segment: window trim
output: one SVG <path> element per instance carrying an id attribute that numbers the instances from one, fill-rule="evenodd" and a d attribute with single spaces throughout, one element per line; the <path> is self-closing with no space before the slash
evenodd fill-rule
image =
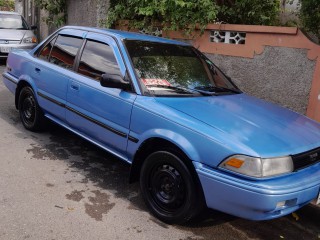
<path id="1" fill-rule="evenodd" d="M 55 34 L 48 39 L 34 52 L 33 57 L 37 58 L 41 60 L 43 60 L 39 58 L 39 55 L 42 51 L 47 45 L 47 44 L 51 42 L 51 40 L 53 40 L 56 36 L 57 38 L 58 34 Z M 50 53 L 51 55 L 51 50 Z"/>
<path id="2" fill-rule="evenodd" d="M 56 34 L 54 37 L 50 39 L 51 40 L 45 43 L 47 44 L 44 44 L 44 45 L 38 53 L 37 56 L 37 58 L 46 62 L 49 62 L 49 59 L 51 55 L 51 52 L 58 36 Z M 53 43 L 53 44 L 48 55 L 48 59 L 46 60 L 45 60 L 41 58 L 40 57 L 41 52 L 43 51 L 45 47 L 46 47 L 50 44 L 52 40 L 54 40 Z"/>
<path id="3" fill-rule="evenodd" d="M 79 54 L 79 52 L 83 45 L 83 43 L 85 39 L 81 37 L 65 34 L 61 34 L 57 33 L 59 34 L 54 35 L 54 37 L 49 39 L 51 39 L 56 38 L 54 42 L 54 44 L 50 51 L 49 57 L 47 62 L 56 66 L 63 68 L 63 69 L 75 72 L 75 64 Z M 59 65 L 55 64 L 51 62 L 50 61 L 53 48 L 54 47 L 57 40 L 59 36 L 67 37 L 72 38 L 76 38 L 82 40 L 82 42 L 79 48 L 78 49 L 73 62 L 72 68 L 66 68 Z M 52 41 L 50 41 L 46 44 L 44 46 L 39 53 L 37 58 L 44 61 L 44 60 L 39 58 L 39 55 L 44 47 L 47 46 L 48 43 L 49 43 Z"/>
<path id="4" fill-rule="evenodd" d="M 124 51 L 119 44 L 123 44 L 123 41 L 117 39 L 116 37 L 109 34 L 107 32 L 105 33 L 100 32 L 93 29 L 89 31 L 90 30 L 84 30 L 74 27 L 61 27 L 63 28 L 59 29 L 53 33 L 50 37 L 33 52 L 33 57 L 38 59 L 42 61 L 45 61 L 43 60 L 38 57 L 39 53 L 46 45 L 49 42 L 55 37 L 62 31 L 66 30 L 70 30 L 83 31 L 82 39 L 83 37 L 83 44 L 87 39 L 91 39 L 94 40 L 93 38 L 87 37 L 89 33 L 95 34 L 99 34 L 107 37 L 114 42 L 118 50 L 120 55 L 120 59 L 116 58 L 117 60 L 121 60 L 124 66 L 125 72 L 125 76 L 124 76 L 130 83 L 132 87 L 132 93 L 134 93 L 138 95 L 143 95 L 142 92 L 141 86 L 137 82 L 137 88 L 134 83 L 133 79 L 136 78 L 134 71 L 133 74 L 128 70 L 130 66 L 132 66 L 130 58 L 129 59 L 129 63 L 126 62 L 124 54 L 127 53 L 125 46 L 124 47 Z M 81 50 L 82 51 L 77 53 L 77 56 L 82 53 L 83 48 L 80 48 Z M 113 50 L 116 47 L 111 44 Z M 73 36 L 66 33 L 65 35 Z M 78 63 L 78 58 L 76 58 L 75 61 L 77 60 Z M 76 72 L 74 68 L 74 72 Z"/>

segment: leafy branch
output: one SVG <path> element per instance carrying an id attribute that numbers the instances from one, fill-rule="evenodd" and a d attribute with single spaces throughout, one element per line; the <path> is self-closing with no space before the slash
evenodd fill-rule
<path id="1" fill-rule="evenodd" d="M 280 0 L 262 0 L 264 1 L 258 0 L 216 0 L 219 6 L 218 21 L 235 24 L 263 25 L 279 25 L 280 4 Z"/>
<path id="2" fill-rule="evenodd" d="M 107 20 L 107 27 L 111 27 L 115 25 L 117 21 L 122 19 L 129 20 L 129 28 L 134 28 L 152 30 L 153 28 L 161 26 L 165 30 L 184 30 L 185 32 L 189 32 L 198 26 L 203 31 L 208 23 L 215 21 L 217 12 L 217 6 L 214 1 L 210 0 L 157 0 L 120 0 L 112 6 L 108 13 Z"/>
<path id="3" fill-rule="evenodd" d="M 312 32 L 318 39 L 320 42 L 320 1 L 318 0 L 300 0 L 301 7 L 300 12 L 300 19 L 302 23 L 303 28 L 307 31 Z"/>
<path id="4" fill-rule="evenodd" d="M 50 26 L 53 25 L 51 26 L 59 27 L 65 24 L 67 19 L 67 9 L 66 0 L 35 0 L 35 4 L 41 9 L 46 10 L 48 13 L 48 17 L 44 18 L 45 22 Z"/>
<path id="5" fill-rule="evenodd" d="M 0 10 L 9 11 L 13 11 L 15 7 L 15 3 L 14 0 L 0 0 Z"/>

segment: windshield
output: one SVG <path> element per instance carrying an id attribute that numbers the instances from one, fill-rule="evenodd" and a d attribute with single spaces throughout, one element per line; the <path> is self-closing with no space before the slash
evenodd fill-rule
<path id="1" fill-rule="evenodd" d="M 27 24 L 24 19 L 20 15 L 6 14 L 0 14 L 0 29 L 18 29 L 27 30 L 29 29 Z"/>
<path id="2" fill-rule="evenodd" d="M 241 92 L 210 60 L 193 47 L 189 46 L 142 41 L 126 40 L 125 43 L 134 67 L 143 89 L 148 93 L 157 96 L 177 95 L 192 96 L 206 95 L 235 94 Z"/>

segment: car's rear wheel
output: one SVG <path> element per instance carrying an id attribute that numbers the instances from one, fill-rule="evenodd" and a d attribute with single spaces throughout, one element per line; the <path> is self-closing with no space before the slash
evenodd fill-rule
<path id="1" fill-rule="evenodd" d="M 176 155 L 168 151 L 158 151 L 149 155 L 142 166 L 140 177 L 140 184 L 142 195 L 146 204 L 154 215 L 161 220 L 169 224 L 181 224 L 190 220 L 198 214 L 202 207 L 201 197 L 198 197 L 199 187 L 189 170 L 182 160 Z"/>
<path id="2" fill-rule="evenodd" d="M 31 87 L 27 86 L 20 91 L 19 98 L 18 107 L 21 121 L 22 121 L 23 126 L 27 129 L 31 131 L 38 131 L 43 129 L 44 125 L 44 117 L 43 113 L 38 104 L 33 91 Z"/>

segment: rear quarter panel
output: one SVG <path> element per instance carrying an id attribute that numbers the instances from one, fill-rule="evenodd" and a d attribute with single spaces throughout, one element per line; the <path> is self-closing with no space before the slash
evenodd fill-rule
<path id="1" fill-rule="evenodd" d="M 7 61 L 7 72 L 19 81 L 24 80 L 28 82 L 36 92 L 37 91 L 37 87 L 35 83 L 30 74 L 31 69 L 33 69 L 33 65 L 32 61 L 33 57 L 31 56 L 30 55 L 28 51 L 16 50 L 15 50 L 9 54 Z"/>

